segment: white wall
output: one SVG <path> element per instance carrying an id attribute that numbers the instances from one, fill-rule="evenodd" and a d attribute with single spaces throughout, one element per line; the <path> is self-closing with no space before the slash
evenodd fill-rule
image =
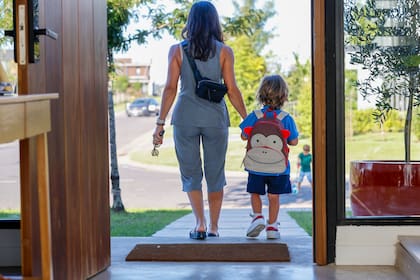
<path id="1" fill-rule="evenodd" d="M 420 226 L 337 226 L 336 249 L 336 265 L 394 265 L 396 258 L 396 245 L 398 242 L 398 236 L 405 235 L 411 235 L 420 236 Z"/>
<path id="2" fill-rule="evenodd" d="M 16 229 L 0 229 L 0 267 L 21 266 L 20 239 L 20 230 Z"/>

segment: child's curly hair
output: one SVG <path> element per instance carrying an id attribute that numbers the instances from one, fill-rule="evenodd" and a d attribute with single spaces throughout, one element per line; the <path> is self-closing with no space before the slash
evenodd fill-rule
<path id="1" fill-rule="evenodd" d="M 288 88 L 287 84 L 283 78 L 279 75 L 268 75 L 270 76 L 265 76 L 262 80 L 256 95 L 258 102 L 263 105 L 268 105 L 273 108 L 278 109 L 282 108 L 284 104 L 288 99 Z"/>

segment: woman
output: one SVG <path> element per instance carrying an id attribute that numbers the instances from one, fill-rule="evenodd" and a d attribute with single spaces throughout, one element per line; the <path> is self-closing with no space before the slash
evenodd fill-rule
<path id="1" fill-rule="evenodd" d="M 196 221 L 196 226 L 190 233 L 190 238 L 202 240 L 209 236 L 219 236 L 218 229 L 218 223 L 223 197 L 223 188 L 226 184 L 224 168 L 228 139 L 229 116 L 224 99 L 219 103 L 210 102 L 197 96 L 195 92 L 196 83 L 186 55 L 179 43 L 170 47 L 168 58 L 169 59 L 167 79 L 163 93 L 160 111 L 155 131 L 153 135 L 153 144 L 157 145 L 162 144 L 164 127 L 167 115 L 175 99 L 177 92 L 178 79 L 181 79 L 181 88 L 173 112 L 171 122 L 173 129 L 175 148 L 180 170 L 183 191 L 187 193 Z M 244 119 L 247 114 L 242 95 L 237 86 L 234 71 L 234 56 L 231 48 L 223 44 L 223 36 L 217 11 L 211 3 L 206 1 L 201 1 L 193 4 L 188 17 L 186 25 L 182 32 L 183 38 L 188 41 L 188 52 L 194 58 L 201 75 L 216 81 L 223 79 L 228 89 L 227 95 L 231 103 L 240 115 Z M 201 144 L 203 150 L 204 170 L 207 186 L 210 222 L 208 228 L 205 220 L 202 186 L 203 173 L 200 149 Z"/>

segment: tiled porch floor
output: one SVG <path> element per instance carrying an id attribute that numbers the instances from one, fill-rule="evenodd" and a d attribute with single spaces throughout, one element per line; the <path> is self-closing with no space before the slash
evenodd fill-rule
<path id="1" fill-rule="evenodd" d="M 166 280 L 191 279 L 207 279 L 212 280 L 227 279 L 256 280 L 261 279 L 310 280 L 315 279 L 330 280 L 353 280 L 358 279 L 381 280 L 406 280 L 393 266 L 337 266 L 333 265 L 323 266 L 318 266 L 312 263 L 312 238 L 301 229 L 287 213 L 286 209 L 282 209 L 279 218 L 282 241 L 288 244 L 291 258 L 291 262 L 156 262 L 126 262 L 125 257 L 137 243 L 146 241 L 159 243 L 169 238 L 185 242 L 190 228 L 194 223 L 192 214 L 184 217 L 169 225 L 161 231 L 157 232 L 154 236 L 149 238 L 129 237 L 119 237 L 111 239 L 111 266 L 105 271 L 92 278 L 94 280 L 101 280 L 162 279 Z M 222 209 L 220 229 L 221 241 L 225 237 L 243 237 L 250 220 L 248 209 Z M 265 238 L 264 231 L 259 238 Z M 202 241 L 190 241 L 194 242 L 204 242 Z M 246 237 L 243 242 L 247 242 Z"/>

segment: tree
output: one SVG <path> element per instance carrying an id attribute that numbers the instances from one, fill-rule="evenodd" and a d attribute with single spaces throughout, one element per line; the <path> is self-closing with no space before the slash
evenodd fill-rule
<path id="1" fill-rule="evenodd" d="M 127 75 L 118 75 L 114 78 L 113 87 L 116 91 L 122 93 L 120 92 L 125 92 L 129 86 L 129 80 Z"/>
<path id="2" fill-rule="evenodd" d="M 255 94 L 260 82 L 266 71 L 265 59 L 260 55 L 254 49 L 250 40 L 247 36 L 243 35 L 227 42 L 233 50 L 235 54 L 235 73 L 238 86 L 241 90 L 248 112 L 255 109 Z M 232 105 L 229 103 L 227 107 L 231 118 L 231 126 L 237 126 L 240 122 L 240 117 L 236 112 Z"/>
<path id="3" fill-rule="evenodd" d="M 291 70 L 284 76 L 288 84 L 289 90 L 289 101 L 286 105 L 286 110 L 290 112 L 294 115 L 300 133 L 300 137 L 310 137 L 312 132 L 312 107 L 311 64 L 308 59 L 304 64 L 301 63 L 297 54 L 294 54 L 295 63 Z"/>
<path id="4" fill-rule="evenodd" d="M 232 24 L 232 26 L 226 25 L 224 29 L 228 36 L 227 44 L 232 48 L 235 54 L 235 73 L 238 86 L 241 90 L 248 112 L 256 108 L 255 95 L 261 80 L 267 72 L 266 58 L 262 55 L 262 51 L 272 37 L 271 30 L 265 30 L 265 25 L 269 18 L 275 15 L 273 1 L 265 2 L 263 9 L 256 9 L 256 0 L 244 0 L 242 6 L 236 1 L 233 2 L 235 9 L 234 19 L 225 18 L 225 22 Z M 231 119 L 231 125 L 236 126 L 240 123 L 240 118 L 231 104 L 229 102 L 228 109 Z M 242 34 L 237 34 L 238 26 L 242 26 L 243 30 Z"/>
<path id="5" fill-rule="evenodd" d="M 420 26 L 419 4 L 417 0 L 399 0 L 385 1 L 367 0 L 362 3 L 355 0 L 346 0 L 345 21 L 346 44 L 350 50 L 351 63 L 361 65 L 368 73 L 367 78 L 357 82 L 357 86 L 364 97 L 374 96 L 376 110 L 373 117 L 382 124 L 391 110 L 406 110 L 405 125 L 404 131 L 405 161 L 410 162 L 411 146 L 411 127 L 413 108 L 420 104 L 420 71 L 419 67 L 420 61 L 420 35 L 418 31 Z"/>

